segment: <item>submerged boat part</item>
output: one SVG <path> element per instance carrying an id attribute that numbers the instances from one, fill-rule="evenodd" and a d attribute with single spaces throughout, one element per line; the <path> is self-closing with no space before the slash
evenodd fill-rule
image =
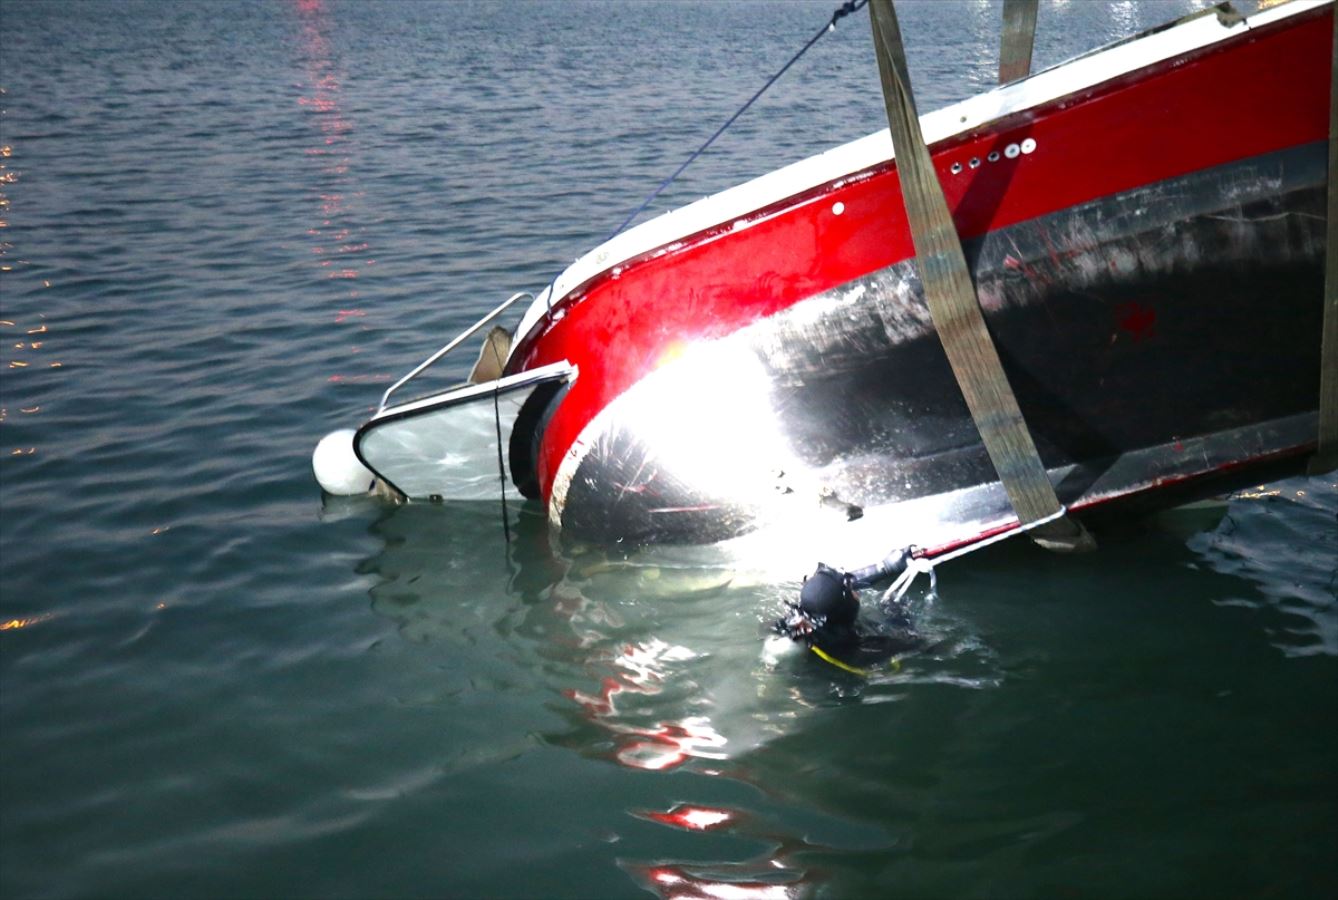
<path id="1" fill-rule="evenodd" d="M 554 390 L 574 380 L 577 373 L 572 365 L 562 361 L 481 384 L 470 384 L 381 410 L 358 430 L 353 443 L 358 458 L 400 496 L 419 499 L 492 500 L 499 496 L 499 469 L 509 476 L 510 483 L 523 493 L 534 430 L 538 423 L 525 414 L 526 404 L 535 399 L 551 399 Z"/>

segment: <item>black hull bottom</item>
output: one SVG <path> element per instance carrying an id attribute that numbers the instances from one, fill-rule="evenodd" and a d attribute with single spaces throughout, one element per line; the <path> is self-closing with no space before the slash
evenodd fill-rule
<path id="1" fill-rule="evenodd" d="M 1318 395 L 1327 146 L 1318 143 L 1185 176 L 1003 229 L 965 246 L 987 319 L 1017 397 L 1061 500 L 1077 509 L 1209 476 L 1251 477 L 1250 464 L 1301 456 L 1313 438 Z M 690 355 L 661 369 L 612 403 L 582 436 L 585 453 L 566 486 L 559 512 L 563 531 L 585 539 L 701 543 L 732 538 L 789 511 L 823 507 L 846 512 L 903 506 L 921 517 L 920 532 L 955 542 L 1007 522 L 1008 508 L 930 322 L 912 260 L 803 301 L 716 344 L 709 354 Z"/>

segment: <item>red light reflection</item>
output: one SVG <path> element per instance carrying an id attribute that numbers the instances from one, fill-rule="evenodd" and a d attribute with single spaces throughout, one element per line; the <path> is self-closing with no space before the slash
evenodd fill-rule
<path id="1" fill-rule="evenodd" d="M 721 829 L 735 821 L 739 816 L 735 812 L 718 808 L 680 804 L 665 812 L 648 812 L 635 813 L 640 817 L 686 831 L 709 831 Z"/>
<path id="2" fill-rule="evenodd" d="M 674 865 L 656 865 L 633 868 L 634 874 L 640 875 L 648 887 L 667 900 L 791 900 L 800 896 L 802 884 L 773 883 L 758 880 L 740 881 L 725 881 L 715 877 L 693 873 L 686 866 Z"/>
<path id="3" fill-rule="evenodd" d="M 337 50 L 331 45 L 332 15 L 321 0 L 294 0 L 294 7 L 301 25 L 300 55 L 307 74 L 307 88 L 296 103 L 318 130 L 318 145 L 304 149 L 304 155 L 316 162 L 320 187 L 311 192 L 317 215 L 317 225 L 306 230 L 321 276 L 328 281 L 349 283 L 344 287 L 331 289 L 342 292 L 342 305 L 347 307 L 360 296 L 356 282 L 375 261 L 367 256 L 370 247 L 351 220 L 350 205 L 363 196 L 356 182 L 354 125 L 344 114 L 341 103 L 342 77 Z M 359 374 L 339 375 L 329 378 L 334 383 L 363 383 L 383 380 L 381 375 Z M 338 325 L 368 315 L 364 310 L 340 309 L 334 320 Z"/>
<path id="4" fill-rule="evenodd" d="M 657 721 L 650 725 L 638 725 L 619 720 L 618 695 L 654 695 L 660 693 L 667 662 L 680 661 L 693 658 L 694 654 L 685 648 L 674 647 L 656 639 L 643 644 L 626 645 L 614 661 L 619 674 L 604 678 L 598 693 L 592 694 L 570 689 L 564 693 L 585 709 L 589 718 L 617 736 L 614 760 L 629 767 L 650 770 L 666 770 L 676 768 L 693 758 L 724 759 L 727 739 L 713 728 L 707 716 L 693 716 L 674 721 Z"/>

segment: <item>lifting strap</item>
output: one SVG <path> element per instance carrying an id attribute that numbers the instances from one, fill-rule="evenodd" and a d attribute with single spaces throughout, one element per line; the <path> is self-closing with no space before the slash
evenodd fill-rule
<path id="1" fill-rule="evenodd" d="M 872 0 L 869 4 L 875 47 L 898 172 L 926 300 L 935 327 L 974 422 L 1020 523 L 1025 526 L 1053 516 L 1055 520 L 1033 530 L 1032 536 L 1043 548 L 1059 550 L 1087 550 L 1096 545 L 1084 528 L 1063 512 L 1008 382 L 979 305 L 956 230 L 921 131 L 912 92 L 898 23 L 890 0 Z"/>
<path id="2" fill-rule="evenodd" d="M 1028 76 L 1030 69 L 1039 0 L 1004 0 L 999 72 L 999 84 L 1005 84 Z"/>
<path id="3" fill-rule="evenodd" d="M 1327 242 L 1325 262 L 1324 299 L 1320 371 L 1320 396 L 1317 449 L 1308 466 L 1309 474 L 1321 474 L 1338 468 L 1338 177 L 1338 104 L 1338 7 L 1331 11 L 1333 18 L 1333 38 L 1331 70 L 1327 192 Z"/>

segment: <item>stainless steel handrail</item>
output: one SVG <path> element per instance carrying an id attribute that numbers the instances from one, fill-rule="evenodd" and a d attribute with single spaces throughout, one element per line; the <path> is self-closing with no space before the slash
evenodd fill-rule
<path id="1" fill-rule="evenodd" d="M 377 410 L 377 415 L 385 409 L 391 394 L 436 362 L 503 312 L 518 300 L 526 296 L 533 302 L 534 296 L 527 292 L 518 292 L 488 313 L 442 348 L 429 357 L 407 374 L 388 388 L 383 395 Z"/>

